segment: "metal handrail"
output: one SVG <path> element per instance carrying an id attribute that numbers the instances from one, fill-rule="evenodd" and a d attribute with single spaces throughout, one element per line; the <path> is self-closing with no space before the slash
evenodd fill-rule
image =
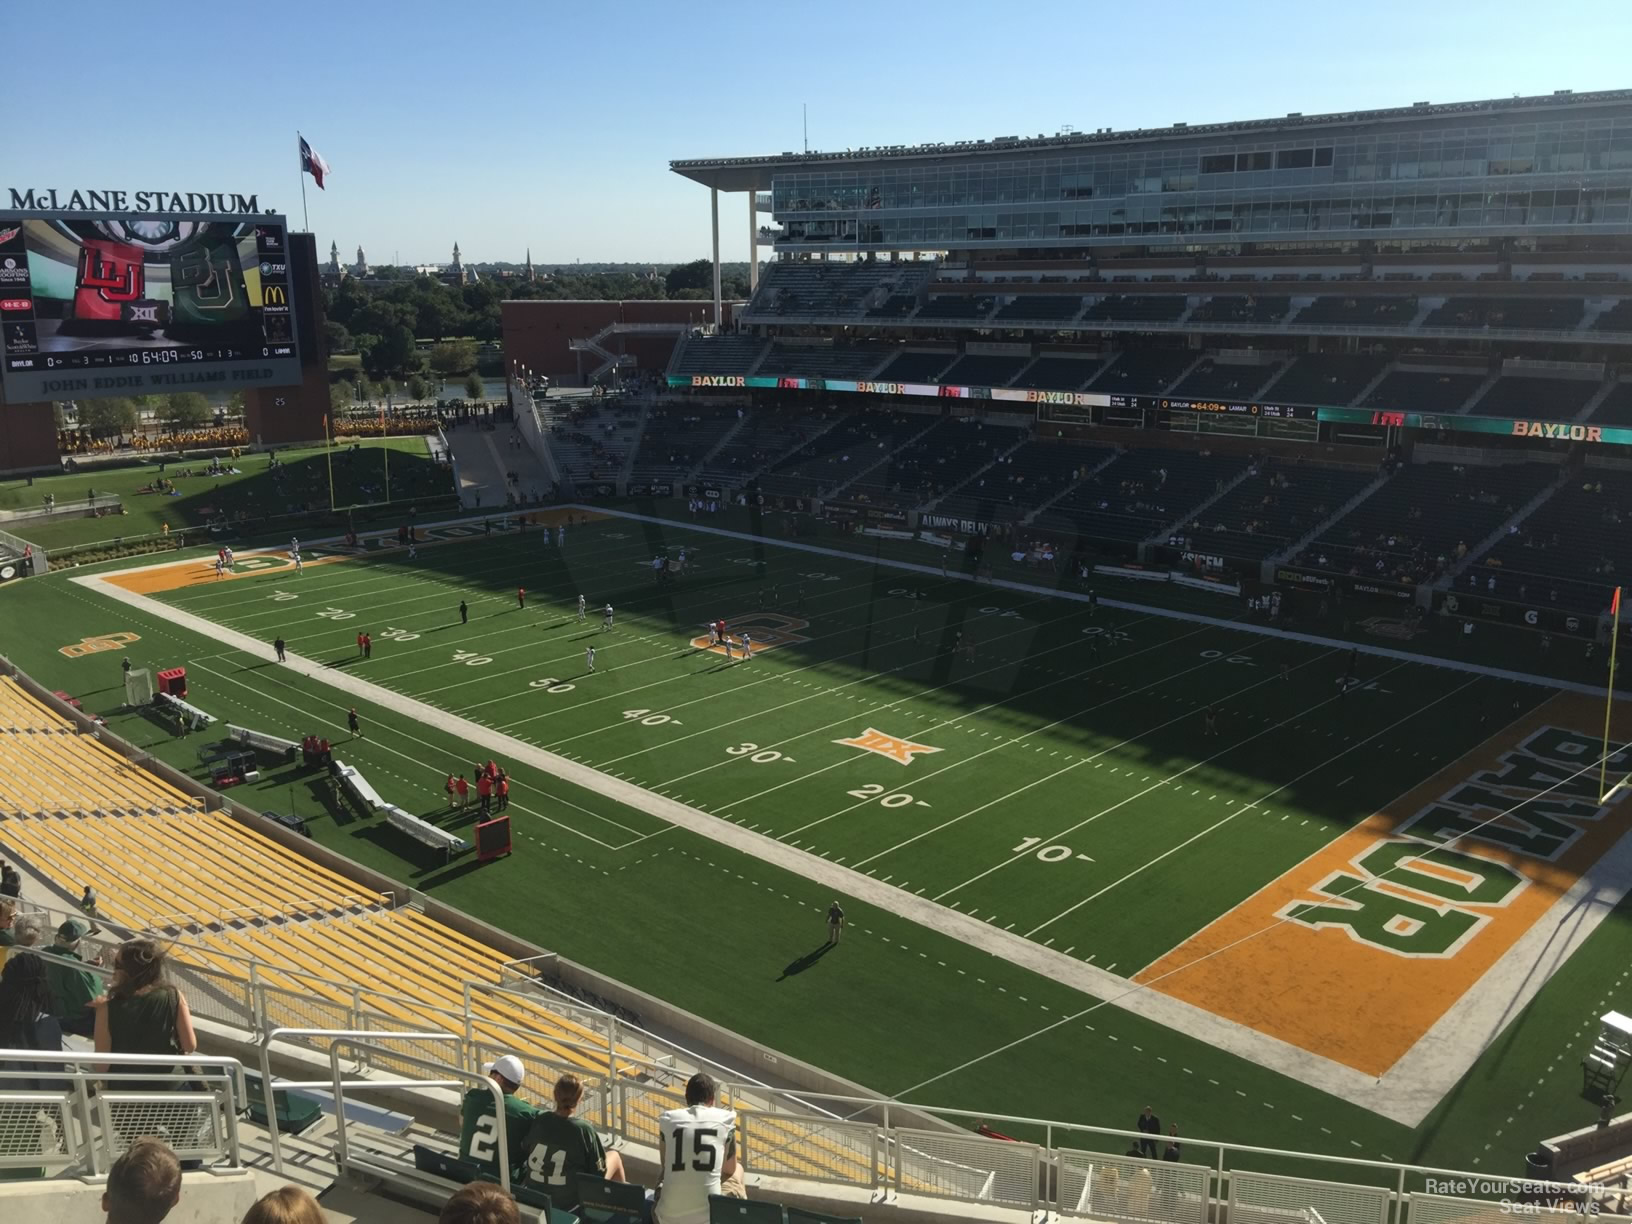
<path id="1" fill-rule="evenodd" d="M 156 1081 L 184 1085 L 203 1079 L 219 1079 L 226 1085 L 226 1121 L 230 1164 L 242 1165 L 237 1116 L 248 1100 L 243 1064 L 235 1057 L 195 1054 L 136 1054 L 70 1050 L 0 1049 L 0 1094 L 4 1094 L 6 1081 L 47 1079 L 71 1081 L 74 1109 L 85 1136 L 93 1132 L 90 1105 L 94 1085 L 101 1085 L 100 1098 L 117 1102 L 125 1099 L 119 1088 L 120 1083 Z M 92 1176 L 101 1174 L 96 1145 L 86 1143 Z M 186 1063 L 187 1071 L 176 1072 L 177 1063 Z M 26 1065 L 29 1070 L 11 1069 Z"/>

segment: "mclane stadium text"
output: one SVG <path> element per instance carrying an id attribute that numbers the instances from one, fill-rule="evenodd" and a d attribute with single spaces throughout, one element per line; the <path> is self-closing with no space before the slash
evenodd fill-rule
<path id="1" fill-rule="evenodd" d="M 224 214 L 254 213 L 259 211 L 256 195 L 244 196 L 236 193 L 149 191 L 128 192 L 116 190 L 71 190 L 64 195 L 57 189 L 25 189 L 9 188 L 11 209 L 156 213 Z"/>

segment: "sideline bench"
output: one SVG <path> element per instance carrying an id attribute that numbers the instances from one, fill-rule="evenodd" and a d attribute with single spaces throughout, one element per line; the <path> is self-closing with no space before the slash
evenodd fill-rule
<path id="1" fill-rule="evenodd" d="M 355 767 L 346 765 L 336 757 L 331 764 L 331 772 L 339 787 L 361 807 L 364 815 L 372 815 L 376 810 L 385 806 L 385 802 Z"/>
<path id="2" fill-rule="evenodd" d="M 266 753 L 270 755 L 293 759 L 300 749 L 300 745 L 296 742 L 234 725 L 228 724 L 227 731 L 229 737 L 246 746 Z"/>
<path id="3" fill-rule="evenodd" d="M 156 703 L 162 708 L 174 713 L 186 731 L 201 730 L 216 721 L 215 717 L 171 694 L 161 691 L 155 695 Z"/>
<path id="4" fill-rule="evenodd" d="M 442 850 L 449 861 L 457 853 L 462 853 L 471 849 L 471 843 L 458 835 L 430 823 L 394 805 L 384 805 L 380 808 L 390 825 L 431 848 Z"/>

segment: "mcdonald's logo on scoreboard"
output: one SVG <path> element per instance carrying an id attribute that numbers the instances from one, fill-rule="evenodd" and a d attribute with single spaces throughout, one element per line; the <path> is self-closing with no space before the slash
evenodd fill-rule
<path id="1" fill-rule="evenodd" d="M 262 289 L 262 307 L 288 307 L 286 289 L 283 285 L 263 284 Z"/>

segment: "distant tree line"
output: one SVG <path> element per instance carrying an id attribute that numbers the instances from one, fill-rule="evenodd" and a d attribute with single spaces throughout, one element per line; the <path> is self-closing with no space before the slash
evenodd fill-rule
<path id="1" fill-rule="evenodd" d="M 476 370 L 479 346 L 501 337 L 500 302 L 504 300 L 711 300 L 713 268 L 707 258 L 674 266 L 655 278 L 630 271 L 558 271 L 536 282 L 481 280 L 458 286 L 424 275 L 409 278 L 379 277 L 391 283 L 369 287 L 350 277 L 324 290 L 327 340 L 331 353 L 357 354 L 363 374 L 372 379 L 407 379 L 428 369 L 443 379 Z M 731 300 L 748 295 L 747 264 L 722 266 L 722 295 Z M 419 350 L 415 340 L 438 342 L 428 356 Z"/>

